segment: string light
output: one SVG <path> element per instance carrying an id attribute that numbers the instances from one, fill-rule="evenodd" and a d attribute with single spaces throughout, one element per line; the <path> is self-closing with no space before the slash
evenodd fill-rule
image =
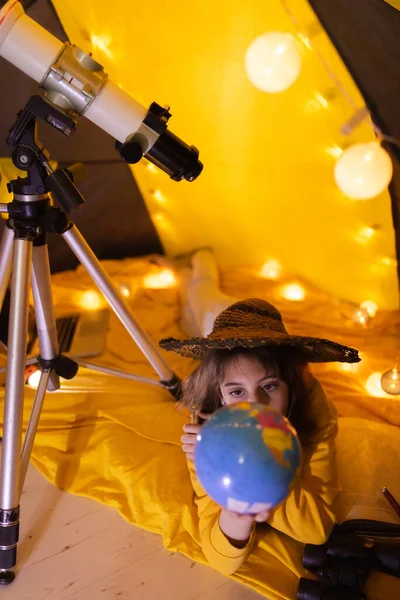
<path id="1" fill-rule="evenodd" d="M 347 372 L 354 372 L 354 373 L 358 372 L 360 367 L 360 363 L 338 363 L 338 366 L 342 371 Z"/>
<path id="2" fill-rule="evenodd" d="M 297 35 L 297 37 L 300 41 L 308 50 L 312 50 L 312 46 L 308 37 L 304 34 L 300 32 Z"/>
<path id="3" fill-rule="evenodd" d="M 329 103 L 325 96 L 319 92 L 315 92 L 312 97 L 306 104 L 306 110 L 309 111 L 313 111 L 323 109 L 327 109 L 329 105 Z"/>
<path id="4" fill-rule="evenodd" d="M 251 82 L 261 91 L 273 93 L 283 91 L 292 85 L 297 78 L 301 69 L 302 59 L 297 46 L 296 38 L 287 33 L 272 32 L 258 37 L 251 43 L 246 52 L 245 65 L 247 74 Z M 386 189 L 392 177 L 393 167 L 389 154 L 376 141 L 365 144 L 355 144 L 344 151 L 340 156 L 335 166 L 334 177 L 339 189 L 350 198 L 364 200 L 376 197 Z M 367 106 L 359 107 L 321 53 L 303 29 L 288 4 L 287 0 L 281 0 L 281 4 L 295 27 L 297 39 L 315 54 L 335 85 L 328 97 L 317 91 L 306 104 L 306 110 L 327 109 L 330 101 L 340 92 L 352 108 L 354 114 L 341 130 L 347 136 L 356 127 L 365 121 L 371 126 L 380 141 L 384 140 L 400 146 L 400 141 L 384 134 L 373 122 Z"/>
<path id="5" fill-rule="evenodd" d="M 352 199 L 363 200 L 371 199 L 384 191 L 389 184 L 393 174 L 393 167 L 391 159 L 386 150 L 383 149 L 378 142 L 368 142 L 355 144 L 346 149 L 335 165 L 334 173 L 335 181 L 342 192 Z"/>
<path id="6" fill-rule="evenodd" d="M 295 82 L 299 75 L 302 63 L 302 57 L 296 40 L 291 34 L 280 32 L 270 32 L 257 37 L 248 47 L 245 58 L 245 69 L 248 77 L 252 84 L 258 89 L 264 92 L 271 93 L 278 93 L 287 89 Z"/>
<path id="7" fill-rule="evenodd" d="M 380 264 L 381 264 L 385 266 L 396 266 L 396 260 L 390 257 L 382 257 L 380 260 Z"/>
<path id="8" fill-rule="evenodd" d="M 165 210 L 159 210 L 150 215 L 152 220 L 157 229 L 164 233 L 165 235 L 168 234 L 169 236 L 176 235 L 175 229 L 169 213 L 165 212 Z"/>
<path id="9" fill-rule="evenodd" d="M 333 157 L 333 158 L 338 159 L 343 154 L 344 150 L 340 147 L 336 145 L 334 145 L 326 148 L 326 153 Z"/>
<path id="10" fill-rule="evenodd" d="M 265 262 L 261 268 L 260 273 L 260 277 L 267 279 L 275 280 L 279 278 L 282 272 L 282 266 L 277 260 L 271 259 Z"/>
<path id="11" fill-rule="evenodd" d="M 167 220 L 165 216 L 162 212 L 157 212 L 152 216 L 153 220 L 156 224 L 157 225 L 161 227 L 165 227 L 167 224 Z"/>
<path id="12" fill-rule="evenodd" d="M 374 302 L 369 300 L 365 300 L 367 301 L 362 302 L 360 306 L 361 308 L 366 310 L 371 318 L 375 316 L 377 312 L 378 308 L 378 305 Z"/>
<path id="13" fill-rule="evenodd" d="M 304 109 L 306 113 L 313 113 L 317 111 L 324 110 L 328 108 L 329 104 L 328 100 L 320 92 L 316 92 L 305 102 Z"/>
<path id="14" fill-rule="evenodd" d="M 143 282 L 144 287 L 150 289 L 163 289 L 175 287 L 177 283 L 176 277 L 174 273 L 171 269 L 164 269 L 160 272 L 147 275 L 144 279 Z"/>
<path id="15" fill-rule="evenodd" d="M 32 388 L 37 389 L 38 386 L 40 381 L 41 376 L 41 372 L 39 369 L 35 369 L 29 376 L 27 380 L 27 384 Z"/>
<path id="16" fill-rule="evenodd" d="M 378 372 L 373 372 L 368 378 L 365 384 L 366 389 L 369 394 L 375 397 L 388 397 L 388 395 L 382 388 L 381 381 L 382 373 Z"/>
<path id="17" fill-rule="evenodd" d="M 96 291 L 88 290 L 82 293 L 81 292 L 78 303 L 81 307 L 90 310 L 96 310 L 102 307 L 103 303 L 102 297 Z"/>
<path id="18" fill-rule="evenodd" d="M 123 284 L 119 286 L 119 289 L 121 293 L 121 295 L 125 297 L 125 298 L 129 298 L 131 295 L 131 291 L 129 287 Z"/>
<path id="19" fill-rule="evenodd" d="M 324 57 L 310 38 L 310 36 L 307 36 L 305 32 L 301 26 L 298 20 L 290 9 L 286 0 L 281 0 L 281 4 L 298 32 L 304 36 L 308 38 L 309 44 L 315 55 L 320 61 L 325 70 L 347 101 L 356 112 L 357 106 L 355 102 L 333 70 L 332 70 Z"/>
<path id="20" fill-rule="evenodd" d="M 327 147 L 326 152 L 334 158 L 339 159 L 335 169 L 335 179 L 340 189 L 349 196 L 359 199 L 366 199 L 374 197 L 383 191 L 390 181 L 393 168 L 389 155 L 384 151 L 385 155 L 380 154 L 376 155 L 376 147 L 383 150 L 375 141 L 372 155 L 364 156 L 364 160 L 368 165 L 370 172 L 365 174 L 357 170 L 357 164 L 346 165 L 349 155 L 354 158 L 354 150 L 349 152 L 352 148 L 347 149 L 347 154 L 338 145 Z M 375 397 L 386 397 L 386 392 L 400 394 L 400 377 L 396 366 L 381 377 L 381 373 L 371 373 L 366 383 L 366 390 Z M 353 314 L 353 319 L 362 324 L 366 324 L 377 312 L 377 304 L 371 301 L 364 301 Z M 359 112 L 354 101 L 318 50 L 314 48 L 316 54 L 327 71 L 355 112 Z M 359 241 L 366 243 L 376 234 L 376 228 L 370 227 L 363 227 L 357 237 Z M 356 372 L 359 368 L 359 364 L 351 364 L 343 363 L 338 366 L 345 372 Z M 298 22 L 288 7 L 286 0 L 281 0 L 284 7 L 297 29 L 300 29 Z M 313 49 L 313 43 L 302 33 L 298 36 L 303 42 L 307 40 L 306 46 Z M 385 257 L 380 261 L 384 265 L 390 266 L 394 263 L 393 259 Z M 376 173 L 372 173 L 373 169 L 373 158 L 380 163 Z M 311 108 L 318 108 L 318 98 L 314 98 Z M 374 124 L 370 123 L 376 132 L 384 137 Z M 322 101 L 321 106 L 326 105 Z M 339 161 L 344 157 L 345 161 Z"/>
<path id="21" fill-rule="evenodd" d="M 355 238 L 357 242 L 363 243 L 365 244 L 371 240 L 376 233 L 378 228 L 376 226 L 372 227 L 362 227 L 358 232 Z"/>
<path id="22" fill-rule="evenodd" d="M 153 164 L 154 163 L 148 162 L 146 166 L 146 169 L 153 174 L 157 174 L 159 173 L 159 169 Z"/>
<path id="23" fill-rule="evenodd" d="M 289 6 L 287 0 L 281 0 L 281 4 L 297 31 L 297 36 L 301 39 L 307 39 L 307 46 L 312 50 L 335 85 L 351 107 L 354 112 L 356 120 L 357 120 L 359 113 L 364 113 L 363 120 L 367 122 L 381 141 L 384 140 L 400 147 L 400 140 L 384 134 L 372 120 L 371 116 L 367 107 L 358 107 L 356 103 L 345 87 L 342 82 L 333 70 L 317 47 L 311 39 L 312 35 L 307 35 Z M 320 26 L 316 21 L 315 26 L 316 27 L 315 36 L 320 32 Z"/>
<path id="24" fill-rule="evenodd" d="M 163 193 L 158 189 L 154 191 L 153 196 L 156 201 L 160 204 L 164 205 L 167 201 L 165 195 L 164 197 Z"/>
<path id="25" fill-rule="evenodd" d="M 368 324 L 371 319 L 371 317 L 367 309 L 365 308 L 359 307 L 353 312 L 352 319 L 354 323 L 359 324 L 364 326 Z"/>
<path id="26" fill-rule="evenodd" d="M 287 284 L 281 287 L 280 292 L 281 296 L 286 299 L 292 301 L 300 301 L 304 300 L 306 293 L 303 287 L 296 283 L 290 283 L 292 284 Z"/>
<path id="27" fill-rule="evenodd" d="M 393 395 L 400 395 L 400 374 L 397 368 L 397 364 L 393 368 L 387 371 L 382 375 L 381 380 L 381 386 L 384 391 L 388 394 Z"/>

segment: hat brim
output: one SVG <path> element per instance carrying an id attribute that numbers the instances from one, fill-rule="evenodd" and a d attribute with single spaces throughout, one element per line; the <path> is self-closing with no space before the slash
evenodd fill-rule
<path id="1" fill-rule="evenodd" d="M 290 347 L 299 349 L 302 353 L 306 361 L 315 363 L 336 362 L 356 363 L 361 361 L 357 350 L 331 341 L 320 338 L 287 335 L 283 337 L 277 338 L 269 337 L 224 339 L 194 338 L 183 340 L 172 338 L 167 338 L 160 341 L 160 345 L 164 350 L 175 352 L 185 357 L 201 360 L 207 351 L 213 349 L 232 349 L 240 347 L 249 348 L 256 348 L 261 346 L 280 347 Z"/>

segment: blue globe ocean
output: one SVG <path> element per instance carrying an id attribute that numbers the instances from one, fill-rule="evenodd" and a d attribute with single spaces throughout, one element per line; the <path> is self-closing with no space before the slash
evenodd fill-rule
<path id="1" fill-rule="evenodd" d="M 221 408 L 204 424 L 198 437 L 195 454 L 195 466 L 197 475 L 201 484 L 210 497 L 223 507 L 238 513 L 254 514 L 275 507 L 288 495 L 300 473 L 302 453 L 301 448 L 296 432 L 287 419 L 269 408 L 261 404 L 239 403 L 228 407 Z"/>

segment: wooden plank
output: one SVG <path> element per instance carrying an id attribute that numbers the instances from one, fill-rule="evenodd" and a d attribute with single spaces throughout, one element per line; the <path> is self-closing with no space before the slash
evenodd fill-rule
<path id="1" fill-rule="evenodd" d="M 105 600 L 131 598 L 138 600 L 153 600 L 158 597 L 169 600 L 257 600 L 261 596 L 211 569 L 163 549 L 161 537 L 130 525 L 120 517 L 117 511 L 84 498 L 65 493 L 51 486 L 34 468 L 30 467 L 21 501 L 21 532 L 18 550 L 18 573 L 13 585 L 2 589 L 2 597 L 14 600 L 81 600 L 89 598 Z"/>

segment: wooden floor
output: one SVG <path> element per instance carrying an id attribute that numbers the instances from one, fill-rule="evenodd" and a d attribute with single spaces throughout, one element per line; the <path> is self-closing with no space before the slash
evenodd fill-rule
<path id="1" fill-rule="evenodd" d="M 107 600 L 115 599 L 150 600 L 259 600 L 261 596 L 207 567 L 194 563 L 180 555 L 170 553 L 163 548 L 160 537 L 130 525 L 121 518 L 116 511 L 87 499 L 74 496 L 58 490 L 48 483 L 34 468 L 30 467 L 21 501 L 21 528 L 18 558 L 18 572 L 13 584 L 0 590 L 1 598 L 16 600 Z"/>

